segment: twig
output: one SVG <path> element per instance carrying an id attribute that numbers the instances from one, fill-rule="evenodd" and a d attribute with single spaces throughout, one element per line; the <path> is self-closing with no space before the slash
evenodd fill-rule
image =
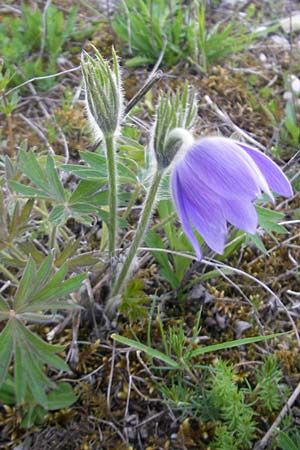
<path id="1" fill-rule="evenodd" d="M 72 319 L 72 317 L 74 313 L 74 311 L 72 311 L 68 313 L 68 314 L 61 323 L 60 323 L 51 330 L 48 332 L 46 336 L 48 341 L 52 341 L 56 335 L 62 332 Z"/>
<path id="2" fill-rule="evenodd" d="M 52 155 L 55 155 L 55 153 L 53 149 L 48 140 L 44 134 L 37 125 L 35 125 L 32 121 L 22 114 L 21 115 L 21 112 L 19 116 L 32 128 L 45 144 L 47 148 Z"/>
<path id="3" fill-rule="evenodd" d="M 128 103 L 125 109 L 125 115 L 129 115 L 128 114 L 133 108 L 144 96 L 152 87 L 155 83 L 163 77 L 163 72 L 160 70 L 155 73 L 152 72 L 148 78 L 147 79 L 145 83 L 142 87 L 137 93 Z"/>
<path id="4" fill-rule="evenodd" d="M 268 250 L 268 254 L 270 254 L 280 248 L 281 248 L 290 242 L 300 237 L 300 233 L 296 233 L 298 234 L 292 236 L 278 244 L 277 244 L 270 249 Z M 247 264 L 248 266 L 249 267 L 253 265 L 259 260 L 265 257 L 265 254 L 261 254 Z"/>
<path id="5" fill-rule="evenodd" d="M 12 284 L 10 280 L 6 281 L 0 289 L 0 293 L 4 292 L 10 285 L 11 287 L 11 283 Z"/>
<path id="6" fill-rule="evenodd" d="M 272 436 L 272 434 L 276 432 L 276 429 L 280 424 L 284 417 L 289 411 L 293 405 L 300 394 L 300 383 L 299 383 L 280 412 L 276 419 L 271 426 L 268 431 L 260 441 L 255 445 L 254 450 L 262 450 L 267 446 L 268 442 Z"/>
<path id="7" fill-rule="evenodd" d="M 109 378 L 107 390 L 107 397 L 106 395 L 107 401 L 107 409 L 109 416 L 113 419 L 111 420 L 115 421 L 111 411 L 111 391 L 113 379 L 114 369 L 115 363 L 116 345 L 115 341 L 113 341 L 112 348 L 111 364 L 111 368 Z"/>
<path id="8" fill-rule="evenodd" d="M 264 150 L 264 146 L 258 142 L 258 141 L 253 138 L 245 131 L 236 125 L 228 115 L 229 114 L 222 112 L 219 108 L 212 100 L 208 95 L 204 95 L 204 99 L 209 106 L 210 106 L 220 119 L 224 121 L 226 125 L 227 125 L 242 136 L 248 141 L 257 147 L 258 147 L 263 150 Z"/>
<path id="9" fill-rule="evenodd" d="M 0 9 L 0 13 L 12 13 L 20 15 L 22 15 L 21 9 L 20 11 L 19 9 L 9 5 L 4 5 L 6 6 L 1 6 Z"/>
<path id="10" fill-rule="evenodd" d="M 41 109 L 44 115 L 47 119 L 50 119 L 50 115 L 47 110 L 47 109 L 43 103 L 40 99 L 34 86 L 30 83 L 28 83 L 28 86 L 32 94 L 37 97 L 37 102 Z M 24 79 L 26 78 L 24 74 L 20 68 L 14 65 L 14 67 L 17 73 Z"/>
<path id="11" fill-rule="evenodd" d="M 130 399 L 132 383 L 132 376 L 130 370 L 130 357 L 129 359 L 130 352 L 127 352 L 126 355 L 126 364 L 128 375 L 128 384 L 127 395 L 124 417 L 125 422 L 128 415 Z"/>
<path id="12" fill-rule="evenodd" d="M 6 95 L 8 95 L 13 92 L 21 88 L 22 87 L 34 82 L 35 81 L 47 79 L 56 77 L 61 76 L 67 73 L 74 72 L 80 70 L 80 66 L 79 66 L 59 72 L 54 74 L 43 76 L 38 77 L 34 77 L 28 80 L 27 80 L 15 87 L 6 92 Z"/>
<path id="13" fill-rule="evenodd" d="M 128 442 L 121 432 L 117 427 L 114 422 L 112 422 L 93 416 L 88 416 L 88 420 L 90 420 L 104 424 L 113 428 L 113 429 L 118 435 L 126 446 L 126 447 L 128 446 Z"/>
<path id="14" fill-rule="evenodd" d="M 59 124 L 55 121 L 55 124 L 59 131 L 61 135 L 61 139 L 64 147 L 65 153 L 65 155 L 64 164 L 68 164 L 70 156 L 68 143 L 65 135 L 62 129 Z"/>
<path id="15" fill-rule="evenodd" d="M 73 367 L 77 364 L 79 360 L 78 337 L 78 333 L 80 325 L 81 317 L 81 310 L 77 309 L 74 313 L 72 317 L 72 339 L 68 353 L 66 357 L 66 361 L 71 363 L 70 364 L 72 368 L 73 365 Z"/>

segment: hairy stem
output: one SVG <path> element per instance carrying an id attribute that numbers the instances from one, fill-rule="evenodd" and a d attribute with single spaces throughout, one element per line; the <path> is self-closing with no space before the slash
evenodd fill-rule
<path id="1" fill-rule="evenodd" d="M 139 247 L 146 233 L 155 202 L 157 192 L 164 172 L 160 169 L 157 170 L 153 177 L 151 186 L 147 194 L 145 201 L 143 210 L 137 228 L 135 236 L 132 242 L 127 255 L 124 263 L 120 272 L 117 277 L 112 290 L 112 298 L 120 294 L 124 288 L 126 283 L 132 272 L 133 268 L 133 260 L 137 253 Z"/>
<path id="2" fill-rule="evenodd" d="M 107 163 L 108 174 L 109 192 L 109 225 L 108 229 L 109 233 L 109 255 L 110 259 L 115 257 L 116 240 L 117 232 L 117 172 L 116 163 L 115 144 L 113 135 L 106 135 L 105 138 L 106 151 Z"/>

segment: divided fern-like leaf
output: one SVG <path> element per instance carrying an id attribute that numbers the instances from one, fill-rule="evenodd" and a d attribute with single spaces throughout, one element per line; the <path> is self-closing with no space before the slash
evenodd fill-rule
<path id="1" fill-rule="evenodd" d="M 38 405 L 41 405 L 48 410 L 48 400 L 46 389 L 54 389 L 56 384 L 48 378 L 44 369 L 45 365 L 64 371 L 68 371 L 68 365 L 56 354 L 64 350 L 64 346 L 48 344 L 31 330 L 27 327 L 28 320 L 35 321 L 44 318 L 43 312 L 48 311 L 54 312 L 61 309 L 67 309 L 77 307 L 73 304 L 62 299 L 79 288 L 86 274 L 80 274 L 64 280 L 68 269 L 64 263 L 56 272 L 53 259 L 50 254 L 38 267 L 31 256 L 25 268 L 14 298 L 7 299 L 0 297 L 0 320 L 7 322 L 0 335 L 0 388 L 7 378 L 9 368 L 13 360 L 15 398 L 17 403 L 25 401 L 26 396 L 30 395 Z"/>

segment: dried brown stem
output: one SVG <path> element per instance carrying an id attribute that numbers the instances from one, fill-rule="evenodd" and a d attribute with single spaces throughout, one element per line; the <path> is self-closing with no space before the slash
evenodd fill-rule
<path id="1" fill-rule="evenodd" d="M 297 399 L 300 394 L 300 383 L 299 383 L 278 415 L 276 419 L 271 426 L 268 431 L 260 441 L 255 445 L 254 450 L 262 450 L 266 447 L 272 436 L 276 431 L 277 429 L 284 417 L 289 411 Z"/>

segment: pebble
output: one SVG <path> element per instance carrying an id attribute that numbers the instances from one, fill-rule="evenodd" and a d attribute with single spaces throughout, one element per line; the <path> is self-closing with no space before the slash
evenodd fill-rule
<path id="1" fill-rule="evenodd" d="M 267 57 L 264 53 L 260 53 L 259 56 L 260 61 L 262 62 L 266 62 L 267 61 Z"/>
<path id="2" fill-rule="evenodd" d="M 294 93 L 299 95 L 300 93 L 300 81 L 298 77 L 292 74 L 289 78 L 291 89 Z"/>
<path id="3" fill-rule="evenodd" d="M 277 35 L 272 35 L 274 36 L 271 36 L 272 41 L 276 44 L 283 47 L 290 47 L 290 43 L 289 42 L 285 37 Z"/>
<path id="4" fill-rule="evenodd" d="M 281 27 L 285 33 L 288 33 L 300 31 L 300 12 L 296 12 L 298 13 L 294 13 L 291 17 L 287 17 L 280 20 L 279 22 Z"/>
<path id="5" fill-rule="evenodd" d="M 284 92 L 283 97 L 284 100 L 288 101 L 292 101 L 293 97 L 293 93 L 289 91 L 285 91 L 287 92 Z"/>

